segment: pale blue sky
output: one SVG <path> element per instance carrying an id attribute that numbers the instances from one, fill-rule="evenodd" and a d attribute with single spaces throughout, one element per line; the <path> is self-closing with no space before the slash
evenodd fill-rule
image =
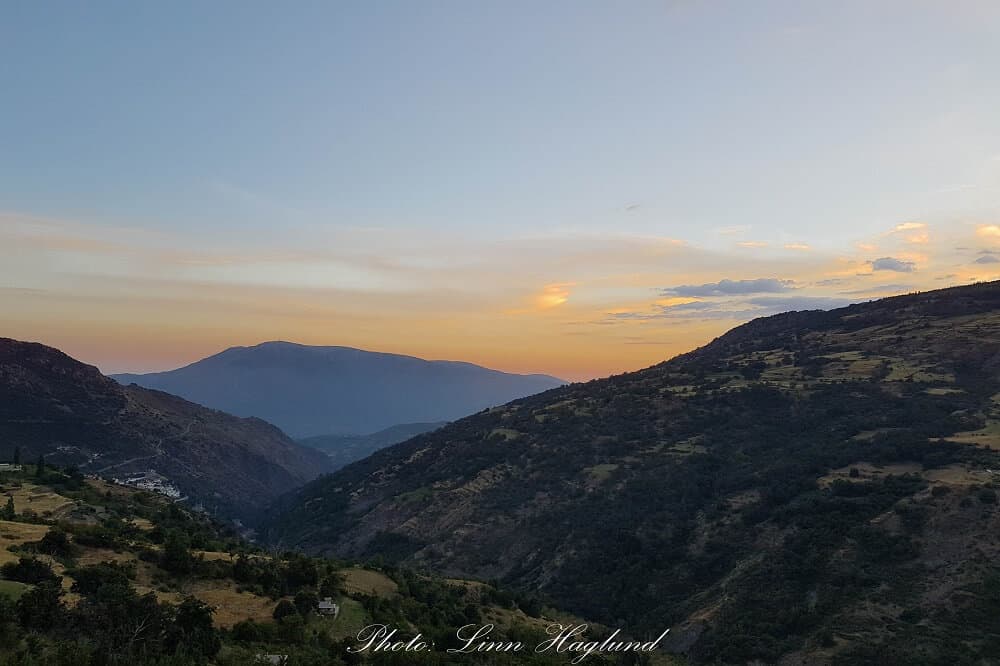
<path id="1" fill-rule="evenodd" d="M 771 237 L 847 239 L 881 216 L 922 216 L 948 205 L 935 191 L 964 185 L 1000 147 L 1000 4 L 988 2 L 660 2 L 630 2 L 5 3 L 0 23 L 2 107 L 0 193 L 5 209 L 94 222 L 195 229 L 268 225 L 281 221 L 325 225 L 443 225 L 467 232 L 607 225 L 610 214 L 632 203 L 642 206 L 616 224 L 697 240 L 706 228 L 748 225 Z"/>
<path id="2" fill-rule="evenodd" d="M 498 283 L 498 273 L 482 266 L 514 243 L 523 284 L 503 283 L 512 292 L 552 289 L 599 308 L 631 307 L 641 293 L 678 284 L 802 276 L 785 255 L 809 247 L 814 266 L 848 258 L 864 267 L 891 251 L 871 241 L 913 219 L 955 237 L 998 222 L 1000 191 L 1000 4 L 992 1 L 724 2 L 504 2 L 5 2 L 0 9 L 0 209 L 18 240 L 46 236 L 49 249 L 12 251 L 0 273 L 5 287 L 59 289 L 102 266 L 102 277 L 411 292 L 445 299 L 445 287 L 481 291 Z M 676 239 L 692 248 L 676 272 L 633 265 L 632 250 L 598 258 L 589 246 L 561 255 L 568 239 L 605 249 L 624 238 L 641 246 L 643 239 Z M 73 251 L 136 244 L 171 267 L 145 261 L 53 253 L 51 236 L 72 237 Z M 928 257 L 895 253 L 929 281 Z M 365 267 L 332 266 L 346 254 L 363 256 Z M 429 273 L 444 267 L 467 272 L 436 278 Z M 495 289 L 493 304 L 520 299 Z M 695 262 L 695 252 L 716 253 Z"/>

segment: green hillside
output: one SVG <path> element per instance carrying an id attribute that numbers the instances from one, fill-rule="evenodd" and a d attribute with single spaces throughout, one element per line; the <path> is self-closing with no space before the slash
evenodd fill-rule
<path id="1" fill-rule="evenodd" d="M 544 628 L 554 621 L 577 622 L 530 597 L 513 595 L 490 584 L 429 577 L 374 561 L 362 564 L 260 550 L 200 514 L 193 514 L 162 497 L 79 475 L 76 471 L 47 469 L 39 476 L 31 465 L 21 472 L 0 472 L 0 664 L 13 666 L 184 665 L 207 664 L 246 666 L 269 654 L 287 657 L 287 666 L 323 666 L 347 663 L 471 663 L 468 656 L 447 654 L 446 648 L 457 645 L 456 631 L 467 624 L 494 625 L 493 638 L 535 644 L 545 639 Z M 427 654 L 349 653 L 348 647 L 359 647 L 358 631 L 374 622 L 397 628 L 401 641 L 420 635 L 435 645 Z M 566 664 L 564 656 L 530 654 L 491 656 L 489 663 Z M 329 596 L 340 608 L 336 617 L 318 614 L 317 600 Z M 591 636 L 606 630 L 594 625 Z"/>
<path id="2" fill-rule="evenodd" d="M 269 539 L 314 553 L 358 557 L 373 556 L 450 575 L 499 580 L 519 591 L 536 591 L 550 602 L 586 617 L 642 632 L 672 625 L 670 648 L 697 663 L 916 663 L 980 664 L 1000 655 L 1000 512 L 997 505 L 1000 438 L 1000 282 L 892 298 L 836 310 L 782 314 L 741 325 L 705 347 L 642 371 L 560 388 L 480 413 L 385 450 L 306 486 L 274 510 L 264 527 Z"/>

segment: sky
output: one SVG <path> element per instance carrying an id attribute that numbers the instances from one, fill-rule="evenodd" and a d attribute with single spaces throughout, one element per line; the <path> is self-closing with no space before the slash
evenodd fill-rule
<path id="1" fill-rule="evenodd" d="M 232 346 L 279 339 L 469 361 L 512 372 L 545 372 L 574 381 L 634 370 L 689 350 L 751 318 L 793 309 L 830 308 L 887 295 L 1000 278 L 1000 4 L 991 1 L 797 1 L 429 2 L 6 2 L 0 8 L 0 336 L 45 342 L 108 372 L 169 370 Z"/>

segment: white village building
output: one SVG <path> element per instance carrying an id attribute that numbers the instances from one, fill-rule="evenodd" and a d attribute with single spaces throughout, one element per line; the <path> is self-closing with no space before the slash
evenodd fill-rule
<path id="1" fill-rule="evenodd" d="M 339 615 L 339 605 L 333 602 L 332 597 L 326 597 L 317 603 L 317 613 L 321 615 L 331 615 L 335 618 Z"/>

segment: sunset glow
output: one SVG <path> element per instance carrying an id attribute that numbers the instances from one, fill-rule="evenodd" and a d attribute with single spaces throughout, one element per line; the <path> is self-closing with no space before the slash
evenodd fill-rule
<path id="1" fill-rule="evenodd" d="M 263 14 L 222 8 L 81 15 L 73 32 L 60 31 L 43 8 L 28 7 L 0 29 L 5 62 L 35 51 L 30 78 L 13 66 L 0 75 L 9 103 L 0 108 L 0 335 L 52 344 L 108 372 L 168 370 L 232 346 L 277 339 L 470 361 L 499 369 L 583 379 L 641 368 L 700 345 L 742 321 L 791 309 L 830 308 L 875 297 L 1000 278 L 1000 89 L 996 86 L 1000 47 L 990 31 L 1000 14 L 989 2 L 958 16 L 944 5 L 907 6 L 904 25 L 891 3 L 847 3 L 855 6 L 670 2 L 612 6 L 547 3 L 528 18 L 503 6 L 454 5 L 440 15 L 400 4 L 384 14 L 364 5 L 298 8 L 276 25 Z M 142 36 L 153 23 L 164 37 L 151 43 Z M 711 46 L 693 36 L 714 34 Z M 901 67 L 921 74 L 900 78 Z"/>

